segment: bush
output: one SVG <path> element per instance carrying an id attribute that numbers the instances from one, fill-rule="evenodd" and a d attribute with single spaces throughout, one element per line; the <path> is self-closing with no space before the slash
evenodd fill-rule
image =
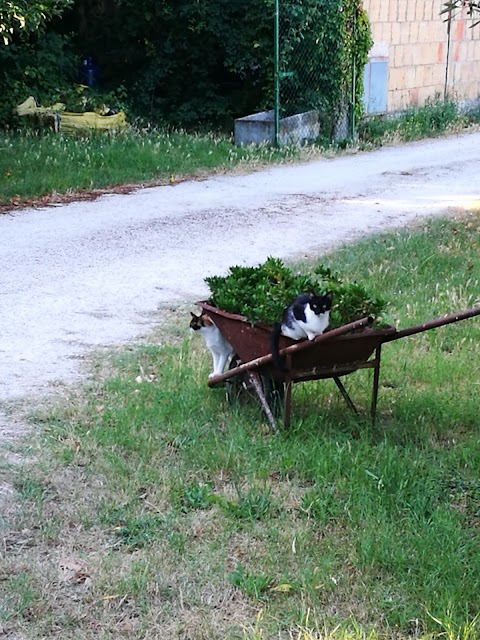
<path id="1" fill-rule="evenodd" d="M 13 42 L 7 46 L 0 47 L 0 126 L 15 124 L 16 120 L 13 109 L 31 95 L 35 97 L 38 103 L 46 105 L 63 100 L 72 93 L 74 83 L 77 79 L 79 67 L 79 61 L 74 52 L 70 37 L 48 32 L 41 40 L 33 36 L 27 41 L 21 43 Z"/>
<path id="2" fill-rule="evenodd" d="M 114 3 L 76 3 L 74 10 L 64 15 L 61 29 L 75 31 L 78 56 L 92 56 L 97 66 L 99 81 L 107 91 L 124 84 L 128 92 L 132 109 L 136 115 L 154 124 L 187 127 L 231 125 L 233 118 L 273 107 L 274 101 L 274 5 L 272 0 L 259 0 L 255 2 L 233 2 L 229 0 L 186 0 L 180 3 L 156 2 L 152 0 L 124 0 Z M 286 110 L 315 108 L 320 110 L 322 122 L 332 120 L 345 109 L 345 87 L 349 87 L 353 56 L 357 64 L 357 80 L 371 43 L 368 21 L 358 0 L 284 0 L 281 4 L 282 25 L 281 66 L 291 72 L 285 82 L 285 105 Z M 286 93 L 295 94 L 295 102 L 287 103 Z M 357 108 L 361 98 L 361 79 L 358 84 Z"/>
<path id="3" fill-rule="evenodd" d="M 410 108 L 399 114 L 375 116 L 364 120 L 359 129 L 360 140 L 377 144 L 381 144 L 383 140 L 394 137 L 407 141 L 438 135 L 444 133 L 448 127 L 459 121 L 464 122 L 465 118 L 459 115 L 458 108 L 455 102 L 438 98 L 427 102 L 423 107 Z"/>
<path id="4" fill-rule="evenodd" d="M 381 298 L 371 295 L 363 285 L 356 282 L 345 282 L 336 274 L 318 264 L 312 274 L 295 273 L 279 259 L 270 257 L 266 262 L 255 267 L 232 266 L 226 276 L 212 276 L 205 279 L 211 291 L 210 303 L 225 311 L 242 315 L 252 322 L 260 322 L 271 324 L 281 320 L 284 309 L 299 293 L 312 291 L 319 295 L 329 290 L 333 291 L 333 303 L 330 326 L 340 326 L 369 315 L 379 319 L 386 307 L 386 302 Z"/>

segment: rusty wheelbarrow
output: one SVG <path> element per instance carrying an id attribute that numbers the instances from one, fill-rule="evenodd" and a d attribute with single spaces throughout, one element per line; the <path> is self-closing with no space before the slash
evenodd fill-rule
<path id="1" fill-rule="evenodd" d="M 391 325 L 378 328 L 373 326 L 373 318 L 367 317 L 328 331 L 311 341 L 294 341 L 284 336 L 280 338 L 280 355 L 285 358 L 286 366 L 285 371 L 280 371 L 273 363 L 270 351 L 270 336 L 273 326 L 260 323 L 252 324 L 243 316 L 227 312 L 200 300 L 197 305 L 210 315 L 224 337 L 230 342 L 234 351 L 229 370 L 208 380 L 208 386 L 212 387 L 225 382 L 227 386 L 227 395 L 235 395 L 236 391 L 248 390 L 256 395 L 272 427 L 276 430 L 277 426 L 275 414 L 279 404 L 283 404 L 285 429 L 289 429 L 291 414 L 291 392 L 293 383 L 332 378 L 349 407 L 354 413 L 358 412 L 340 378 L 361 369 L 373 368 L 373 385 L 370 411 L 372 420 L 375 421 L 378 395 L 382 344 L 472 317 L 480 314 L 480 306 L 455 313 L 400 330 Z"/>

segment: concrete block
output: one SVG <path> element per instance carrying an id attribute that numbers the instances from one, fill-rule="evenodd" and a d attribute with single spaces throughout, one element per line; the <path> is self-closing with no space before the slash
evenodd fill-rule
<path id="1" fill-rule="evenodd" d="M 271 145 L 275 144 L 275 132 L 274 111 L 270 110 L 236 119 L 234 123 L 234 143 L 239 146 L 258 145 L 266 143 Z M 280 146 L 295 144 L 303 144 L 310 141 L 315 141 L 319 134 L 319 119 L 317 111 L 313 110 L 279 119 L 279 142 Z"/>

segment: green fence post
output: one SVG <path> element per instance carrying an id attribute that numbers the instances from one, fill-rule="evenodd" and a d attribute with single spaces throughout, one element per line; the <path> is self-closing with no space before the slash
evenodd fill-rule
<path id="1" fill-rule="evenodd" d="M 279 145 L 279 125 L 280 113 L 279 115 L 280 107 L 280 93 L 279 60 L 279 0 L 275 0 L 274 17 L 274 143 L 277 148 Z"/>
<path id="2" fill-rule="evenodd" d="M 353 36 L 352 59 L 352 104 L 351 109 L 352 113 L 351 118 L 351 134 L 352 142 L 355 140 L 356 128 L 355 110 L 356 104 L 356 60 L 355 56 L 356 52 L 355 50 L 356 38 L 357 16 L 357 9 L 358 8 L 354 7 L 353 12 Z"/>

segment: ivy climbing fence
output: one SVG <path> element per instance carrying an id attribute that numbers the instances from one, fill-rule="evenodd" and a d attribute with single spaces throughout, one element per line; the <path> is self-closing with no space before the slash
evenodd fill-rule
<path id="1" fill-rule="evenodd" d="M 323 140 L 345 140 L 355 137 L 356 123 L 362 109 L 363 83 L 363 69 L 367 61 L 368 52 L 372 44 L 368 19 L 360 0 L 304 0 L 300 3 L 296 0 L 274 0 L 274 127 L 276 144 Z"/>

